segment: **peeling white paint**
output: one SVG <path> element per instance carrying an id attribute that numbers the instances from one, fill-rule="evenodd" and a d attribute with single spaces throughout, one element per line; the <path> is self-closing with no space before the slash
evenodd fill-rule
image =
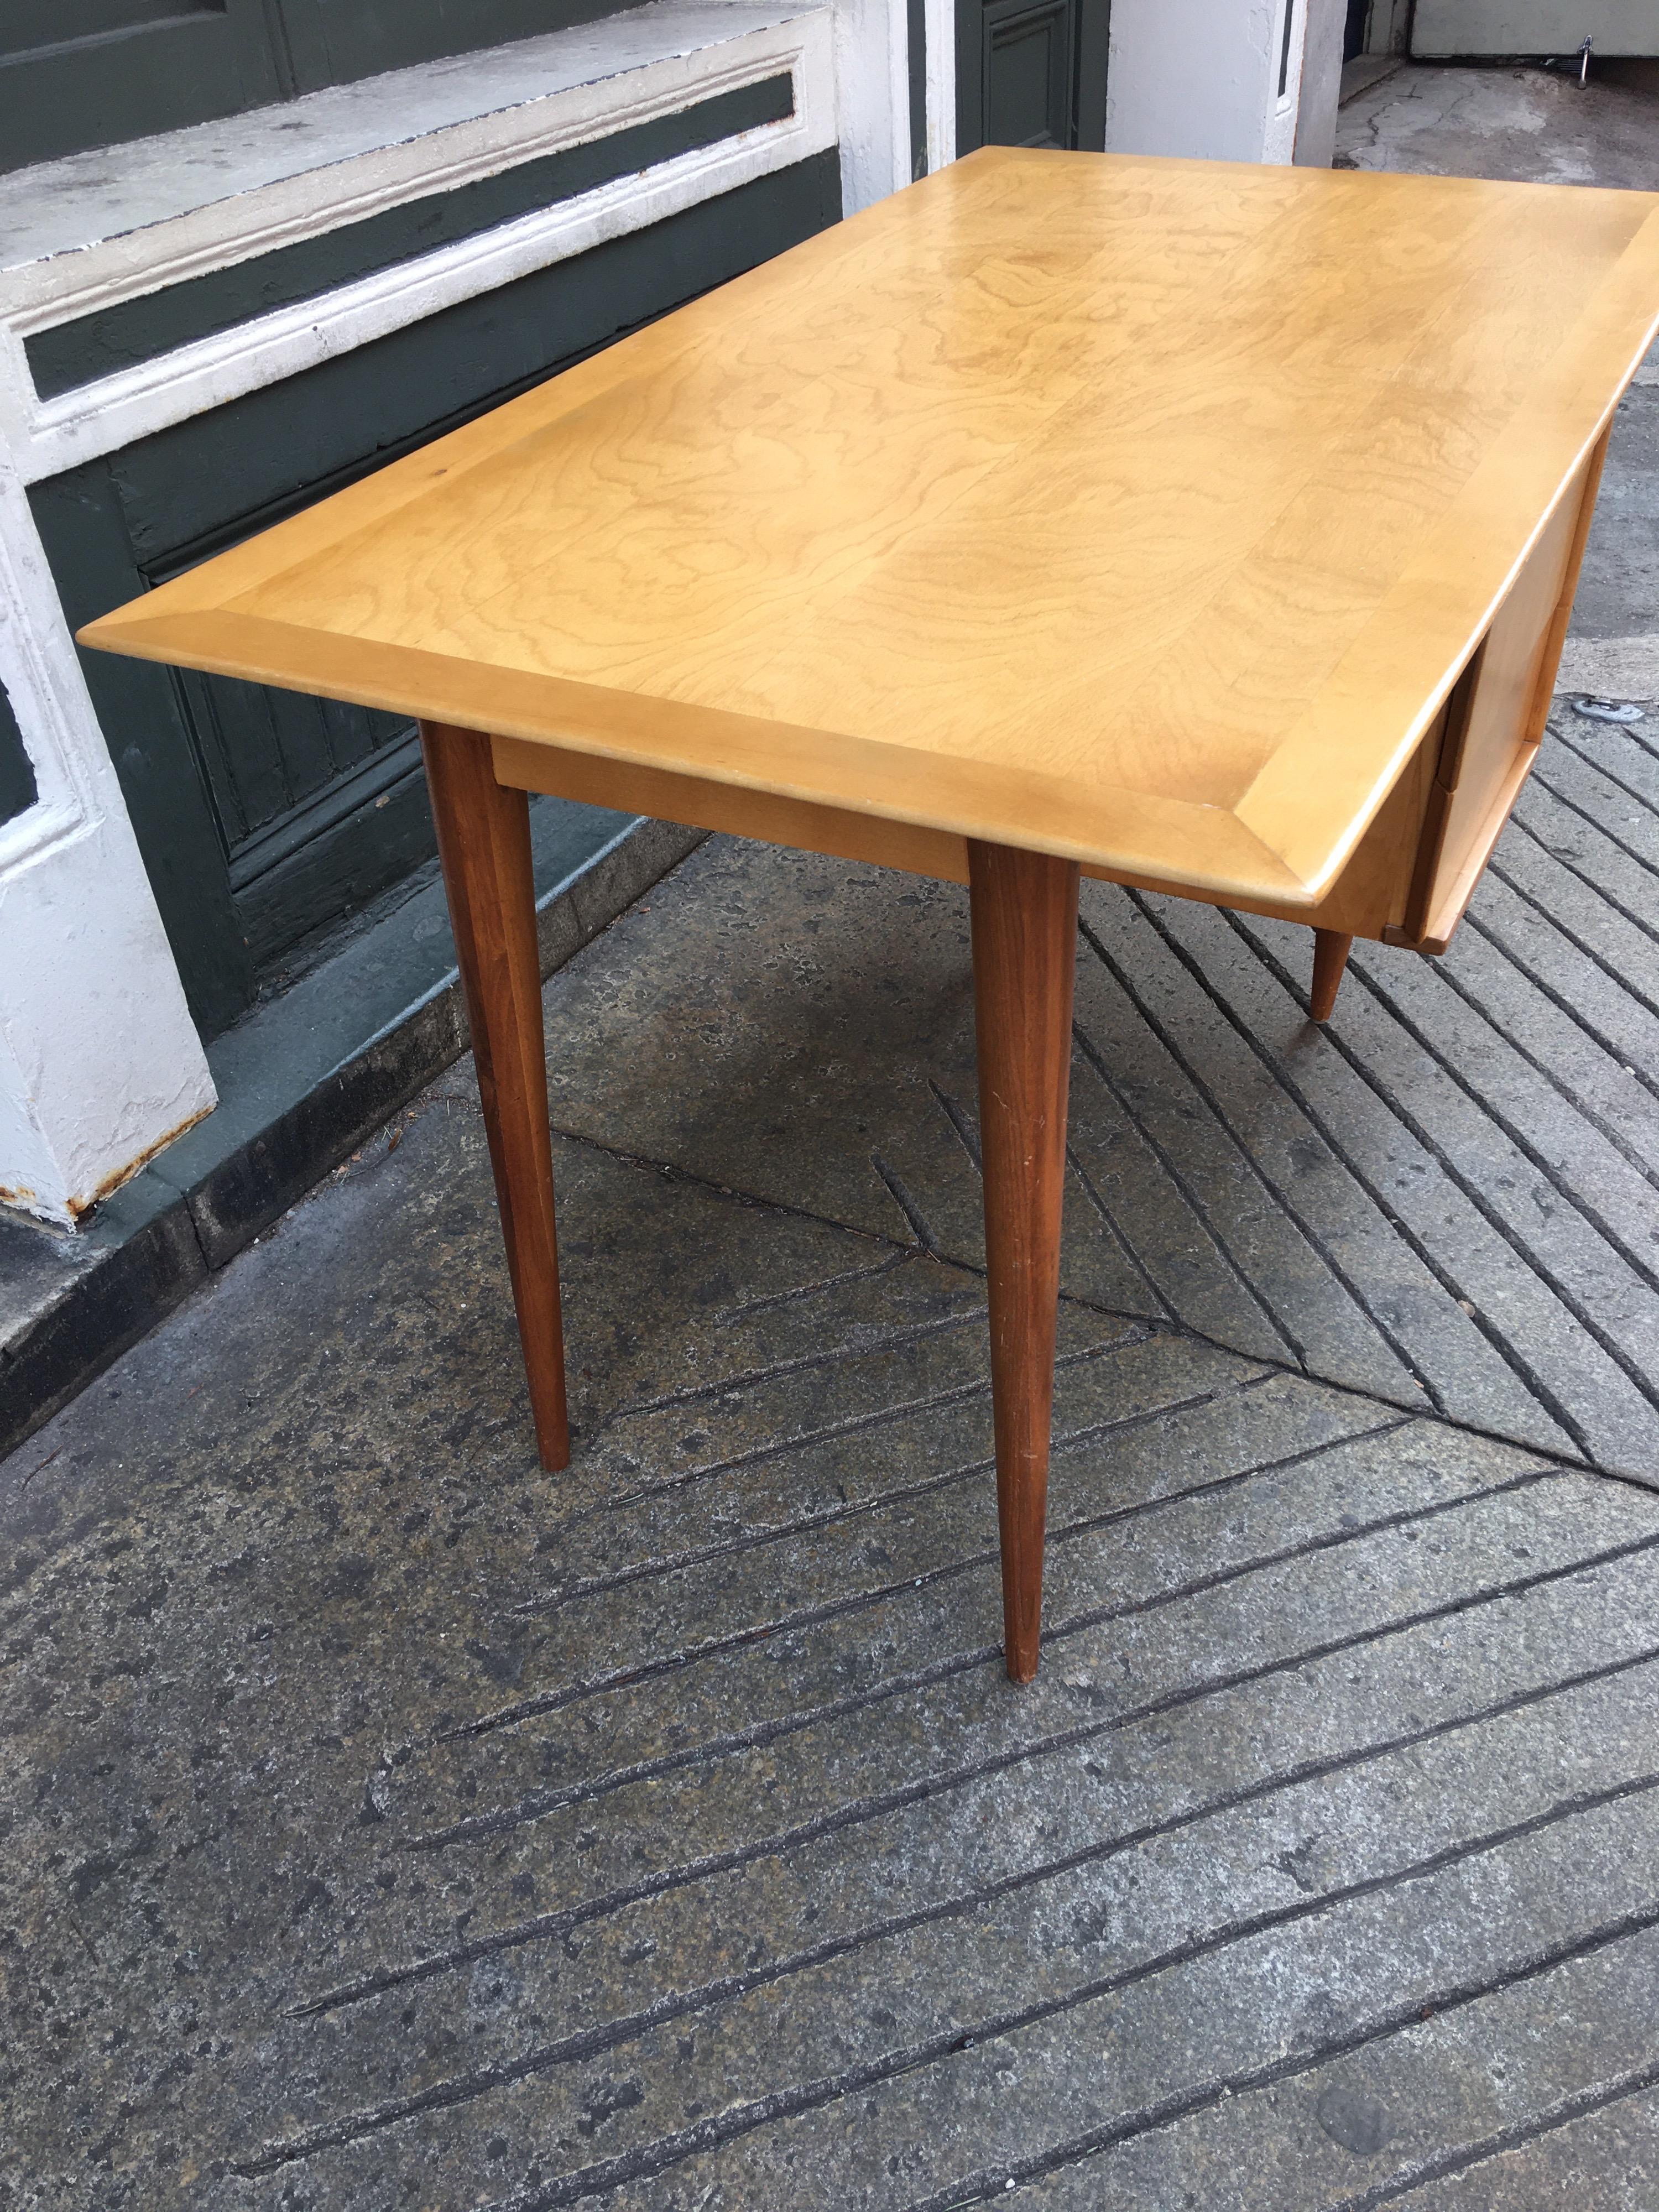
<path id="1" fill-rule="evenodd" d="M 38 802 L 0 830 L 0 1184 L 14 1204 L 62 1227 L 143 1164 L 159 1146 L 216 1104 L 216 1094 L 21 484 L 0 454 L 0 672 L 35 769 Z"/>
<path id="2" fill-rule="evenodd" d="M 240 181 L 204 159 L 216 196 L 210 206 L 165 212 L 161 186 L 147 180 L 125 215 L 105 191 L 78 203 L 82 228 L 98 233 L 71 249 L 74 225 L 37 215 L 26 228 L 40 256 L 19 263 L 14 245 L 0 273 L 0 428 L 25 483 L 37 482 L 465 301 L 828 149 L 843 133 L 842 169 L 849 209 L 893 189 L 892 54 L 880 45 L 903 0 L 843 0 L 847 22 L 860 19 L 858 68 L 848 61 L 837 99 L 842 10 L 812 5 L 781 11 L 744 0 L 718 0 L 692 8 L 647 7 L 591 28 L 616 33 L 613 67 L 600 74 L 588 32 L 556 34 L 536 47 L 575 40 L 580 54 L 565 72 L 580 80 L 471 121 L 450 121 L 413 140 L 401 110 L 382 111 L 380 143 L 349 155 L 330 137 L 320 173 L 267 176 L 264 149 Z M 375 213 L 787 70 L 794 85 L 794 113 L 244 324 L 46 401 L 37 398 L 23 345 L 28 333 Z M 26 201 L 46 173 L 76 169 L 70 161 L 27 173 Z"/>

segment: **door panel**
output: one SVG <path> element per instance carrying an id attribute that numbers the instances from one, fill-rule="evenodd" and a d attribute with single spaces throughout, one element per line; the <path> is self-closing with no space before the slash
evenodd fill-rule
<path id="1" fill-rule="evenodd" d="M 325 786 L 361 767 L 380 745 L 396 742 L 404 729 L 396 718 L 341 708 L 337 703 L 227 679 L 216 680 L 191 674 L 185 681 L 193 732 L 226 836 L 228 856 L 233 865 L 249 842 L 268 837 L 306 807 Z"/>
<path id="2" fill-rule="evenodd" d="M 247 684 L 179 672 L 184 719 L 215 805 L 237 925 L 255 970 L 266 969 L 323 923 L 366 902 L 429 855 L 433 836 L 414 726 L 402 718 Z"/>
<path id="3" fill-rule="evenodd" d="M 987 144 L 1101 149 L 1104 142 L 1108 0 L 957 0 L 957 153 Z"/>

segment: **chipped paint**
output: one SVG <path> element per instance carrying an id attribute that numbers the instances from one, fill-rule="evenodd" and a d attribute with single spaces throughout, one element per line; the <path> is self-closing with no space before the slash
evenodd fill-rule
<path id="1" fill-rule="evenodd" d="M 125 1165 L 107 1174 L 87 1197 L 70 1195 L 66 1201 L 67 1209 L 78 1224 L 100 1203 L 136 1176 L 158 1155 L 216 1109 L 213 1103 L 197 1109 Z"/>

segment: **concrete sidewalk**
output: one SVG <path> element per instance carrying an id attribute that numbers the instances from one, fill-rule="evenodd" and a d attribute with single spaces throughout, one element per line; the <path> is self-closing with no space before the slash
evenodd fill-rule
<path id="1" fill-rule="evenodd" d="M 1651 2212 L 1659 2193 L 1659 714 L 1618 730 L 1559 708 L 1534 784 L 1447 960 L 1361 949 L 1328 1032 L 1305 1021 L 1306 934 L 1093 885 L 1085 897 L 1043 1673 L 1022 1692 L 1001 1672 L 964 896 L 951 888 L 712 839 L 553 978 L 546 995 L 576 1447 L 566 1475 L 537 1470 L 471 1062 L 464 1061 L 0 1468 L 2 2205 L 31 2212 L 526 2212 L 590 2201 L 611 2212 L 928 2212 L 994 2202 L 1029 2212 L 1529 2212 L 1557 2203 Z M 1627 404 L 1586 586 L 1584 639 L 1640 635 L 1656 389 Z"/>
<path id="2" fill-rule="evenodd" d="M 730 2206 L 1312 2206 L 1655 2202 L 1659 1497 L 1579 1465 L 1601 1446 L 1650 1475 L 1651 1182 L 1586 1120 L 1550 1175 L 1548 1121 L 1617 1064 L 1576 1024 L 1591 975 L 1548 997 L 1490 927 L 1474 940 L 1528 1060 L 1463 972 L 1445 1003 L 1456 1050 L 1479 1051 L 1533 1162 L 1477 1103 L 1403 978 L 1366 969 L 1325 1039 L 1300 1022 L 1281 945 L 1099 890 L 1088 902 L 1044 1674 L 1024 1693 L 1001 1674 L 961 896 L 866 872 L 712 840 L 548 991 L 578 1449 L 565 1477 L 536 1471 L 471 1068 L 466 1064 L 15 1455 L 8 1468 L 7 1716 L 8 2203 L 32 2207 Z M 1510 1443 L 1430 1411 L 1486 1376 Z M 1545 1020 L 1572 1027 L 1586 1072 L 1547 1074 Z M 1601 1380 L 1553 1405 L 1529 1361 Z M 1559 1294 L 1578 1266 L 1592 1321 L 1624 1366 Z"/>

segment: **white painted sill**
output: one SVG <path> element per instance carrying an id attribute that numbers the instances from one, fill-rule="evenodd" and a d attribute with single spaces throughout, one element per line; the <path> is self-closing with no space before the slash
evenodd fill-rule
<path id="1" fill-rule="evenodd" d="M 384 75 L 237 117 L 34 167 L 0 179 L 0 440 L 25 482 L 33 482 L 417 319 L 836 143 L 832 18 L 829 0 L 657 0 L 592 24 Z M 793 80 L 793 115 L 756 128 L 47 401 L 36 395 L 22 342 L 28 334 L 611 133 L 787 71 Z"/>

